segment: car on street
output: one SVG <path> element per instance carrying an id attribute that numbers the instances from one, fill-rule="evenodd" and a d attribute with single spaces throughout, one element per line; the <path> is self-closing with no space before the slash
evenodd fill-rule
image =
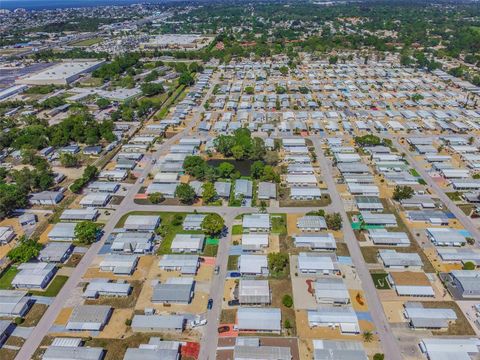
<path id="1" fill-rule="evenodd" d="M 208 301 L 207 308 L 209 310 L 211 310 L 213 306 L 213 299 L 210 298 Z"/>
<path id="2" fill-rule="evenodd" d="M 215 266 L 214 271 L 215 275 L 219 274 L 219 269 L 220 271 L 219 266 Z"/>

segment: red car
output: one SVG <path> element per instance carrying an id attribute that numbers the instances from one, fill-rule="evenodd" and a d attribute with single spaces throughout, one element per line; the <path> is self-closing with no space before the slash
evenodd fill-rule
<path id="1" fill-rule="evenodd" d="M 224 333 L 230 331 L 230 326 L 222 326 L 218 327 L 218 333 Z"/>

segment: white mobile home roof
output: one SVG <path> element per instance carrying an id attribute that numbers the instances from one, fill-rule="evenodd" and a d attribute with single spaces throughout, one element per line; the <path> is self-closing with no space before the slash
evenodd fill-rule
<path id="1" fill-rule="evenodd" d="M 268 331 L 272 331 L 277 332 L 281 331 L 281 313 L 280 309 L 276 308 L 258 308 L 240 307 L 237 312 L 237 326 L 239 330 Z"/>
<path id="2" fill-rule="evenodd" d="M 124 224 L 124 228 L 128 230 L 135 230 L 154 231 L 156 227 L 160 224 L 160 217 L 155 215 L 129 215 L 126 220 Z"/>

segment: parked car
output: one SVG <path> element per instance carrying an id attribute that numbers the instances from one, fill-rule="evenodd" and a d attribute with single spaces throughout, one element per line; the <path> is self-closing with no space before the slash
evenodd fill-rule
<path id="1" fill-rule="evenodd" d="M 221 326 L 219 327 L 218 328 L 218 333 L 224 333 L 230 331 L 230 327 L 228 326 Z"/>
<path id="2" fill-rule="evenodd" d="M 234 299 L 236 300 L 232 300 L 228 301 L 228 305 L 231 306 L 238 306 L 240 304 L 238 299 Z"/>
<path id="3" fill-rule="evenodd" d="M 211 310 L 213 306 L 213 299 L 210 298 L 208 301 L 207 308 L 209 310 Z"/>
<path id="4" fill-rule="evenodd" d="M 241 277 L 241 273 L 237 272 L 231 272 L 230 275 L 230 277 L 234 278 Z"/>
<path id="5" fill-rule="evenodd" d="M 219 269 L 220 271 L 219 266 L 215 266 L 214 270 L 214 274 L 217 275 L 219 274 Z"/>

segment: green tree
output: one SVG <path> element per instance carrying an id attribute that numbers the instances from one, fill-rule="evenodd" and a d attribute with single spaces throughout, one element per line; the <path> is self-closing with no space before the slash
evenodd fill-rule
<path id="1" fill-rule="evenodd" d="M 158 192 L 153 192 L 155 193 L 150 193 L 148 196 L 149 201 L 153 204 L 158 204 L 164 201 L 165 199 L 164 195 L 162 193 Z"/>
<path id="2" fill-rule="evenodd" d="M 20 262 L 22 263 L 27 262 L 33 258 L 35 258 L 39 255 L 42 245 L 36 240 L 32 239 L 28 239 L 23 235 L 19 240 L 19 244 L 8 252 L 7 257 L 14 262 Z"/>
<path id="3" fill-rule="evenodd" d="M 207 204 L 211 202 L 217 198 L 217 193 L 215 189 L 214 184 L 210 182 L 205 182 L 202 187 L 202 195 L 203 201 Z"/>
<path id="4" fill-rule="evenodd" d="M 363 338 L 365 342 L 369 343 L 369 342 L 373 341 L 373 333 L 370 331 L 364 331 L 362 335 Z"/>
<path id="5" fill-rule="evenodd" d="M 193 85 L 195 81 L 191 74 L 187 72 L 185 72 L 181 74 L 178 81 L 180 85 L 188 86 Z"/>
<path id="6" fill-rule="evenodd" d="M 111 103 L 108 99 L 102 98 L 98 98 L 96 102 L 96 104 L 99 108 L 103 110 L 104 109 L 108 108 L 111 104 Z"/>
<path id="7" fill-rule="evenodd" d="M 60 156 L 60 162 L 62 166 L 69 168 L 73 167 L 77 167 L 79 162 L 78 158 L 76 155 L 69 153 L 62 153 Z"/>
<path id="8" fill-rule="evenodd" d="M 252 86 L 248 86 L 244 88 L 244 90 L 245 94 L 249 95 L 253 95 L 254 93 L 254 88 Z"/>
<path id="9" fill-rule="evenodd" d="M 225 178 L 229 178 L 235 170 L 235 166 L 233 164 L 226 162 L 221 162 L 217 168 L 217 171 L 220 177 Z"/>
<path id="10" fill-rule="evenodd" d="M 334 213 L 332 214 L 327 214 L 325 217 L 325 219 L 328 229 L 336 231 L 340 230 L 342 227 L 342 218 L 340 214 L 341 213 Z"/>
<path id="11" fill-rule="evenodd" d="M 27 198 L 27 194 L 19 185 L 15 184 L 8 184 L 0 183 L 0 218 L 4 218 L 8 216 L 16 209 L 21 208 L 27 206 L 28 201 Z"/>
<path id="12" fill-rule="evenodd" d="M 287 294 L 285 294 L 282 299 L 282 303 L 285 307 L 290 308 L 293 306 L 293 299 L 291 295 Z"/>
<path id="13" fill-rule="evenodd" d="M 194 190 L 190 185 L 182 183 L 178 185 L 175 191 L 175 197 L 179 198 L 182 203 L 189 204 L 193 203 L 196 197 L 195 191 Z"/>
<path id="14" fill-rule="evenodd" d="M 268 256 L 268 264 L 270 271 L 274 274 L 278 274 L 283 272 L 286 268 L 288 264 L 288 254 L 284 253 L 269 253 Z"/>
<path id="15" fill-rule="evenodd" d="M 373 360 L 384 360 L 384 354 L 382 353 L 376 353 L 375 355 L 374 353 Z"/>
<path id="16" fill-rule="evenodd" d="M 152 96 L 166 92 L 165 91 L 163 86 L 164 85 L 155 83 L 148 82 L 141 85 L 141 88 L 143 95 L 148 96 Z"/>
<path id="17" fill-rule="evenodd" d="M 232 147 L 231 151 L 233 156 L 236 160 L 242 160 L 245 154 L 244 147 L 243 149 L 241 145 L 236 145 Z"/>
<path id="18" fill-rule="evenodd" d="M 97 240 L 99 229 L 98 225 L 91 221 L 82 221 L 75 226 L 74 234 L 77 241 L 82 244 L 91 244 Z"/>
<path id="19" fill-rule="evenodd" d="M 414 189 L 408 186 L 399 186 L 397 185 L 394 189 L 392 198 L 397 201 L 400 201 L 404 199 L 408 199 L 412 197 L 414 194 Z"/>
<path id="20" fill-rule="evenodd" d="M 258 179 L 263 176 L 265 166 L 263 162 L 261 161 L 256 161 L 251 165 L 250 170 L 251 175 L 254 179 Z"/>
<path id="21" fill-rule="evenodd" d="M 463 266 L 463 270 L 475 270 L 476 266 L 475 263 L 474 263 L 470 261 L 466 261 Z"/>
<path id="22" fill-rule="evenodd" d="M 337 64 L 338 60 L 338 56 L 330 56 L 329 59 L 329 64 L 334 65 L 332 64 Z"/>
<path id="23" fill-rule="evenodd" d="M 201 226 L 202 226 L 202 230 L 208 235 L 212 236 L 218 234 L 223 230 L 225 225 L 224 220 L 220 215 L 213 213 L 209 213 L 203 220 Z"/>

